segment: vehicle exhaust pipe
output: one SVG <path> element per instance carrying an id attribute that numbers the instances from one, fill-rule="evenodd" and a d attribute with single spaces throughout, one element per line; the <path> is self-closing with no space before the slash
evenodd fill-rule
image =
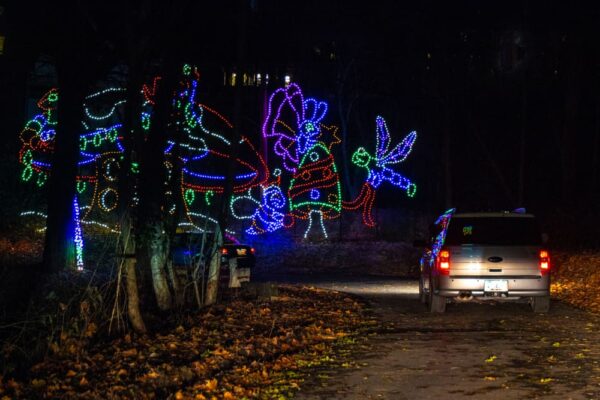
<path id="1" fill-rule="evenodd" d="M 469 291 L 461 291 L 457 297 L 456 296 L 455 300 L 460 301 L 469 301 L 473 299 L 472 293 Z"/>

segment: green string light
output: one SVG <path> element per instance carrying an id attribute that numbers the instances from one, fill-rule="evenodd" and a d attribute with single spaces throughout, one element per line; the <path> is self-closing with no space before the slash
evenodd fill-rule
<path id="1" fill-rule="evenodd" d="M 47 180 L 47 176 L 45 173 L 41 172 L 38 175 L 38 177 L 36 183 L 38 187 L 42 187 L 46 182 Z"/>
<path id="2" fill-rule="evenodd" d="M 77 192 L 81 194 L 85 192 L 87 188 L 87 183 L 84 181 L 78 181 L 76 185 Z"/>
<path id="3" fill-rule="evenodd" d="M 208 190 L 205 194 L 205 201 L 207 205 L 211 205 L 211 199 L 214 195 L 214 191 L 210 190 Z"/>
<path id="4" fill-rule="evenodd" d="M 184 197 L 187 204 L 190 205 L 194 202 L 195 198 L 195 191 L 191 189 L 186 189 L 185 192 Z"/>
<path id="5" fill-rule="evenodd" d="M 28 181 L 32 178 L 33 174 L 33 168 L 30 166 L 32 165 L 27 165 L 23 171 L 21 175 L 21 179 L 24 181 Z"/>

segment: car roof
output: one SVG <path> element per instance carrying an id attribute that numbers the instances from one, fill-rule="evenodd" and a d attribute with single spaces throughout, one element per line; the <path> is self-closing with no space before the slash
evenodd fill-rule
<path id="1" fill-rule="evenodd" d="M 505 217 L 514 218 L 536 218 L 533 214 L 526 213 L 504 212 L 474 212 L 472 213 L 460 213 L 454 214 L 452 218 L 501 218 Z"/>

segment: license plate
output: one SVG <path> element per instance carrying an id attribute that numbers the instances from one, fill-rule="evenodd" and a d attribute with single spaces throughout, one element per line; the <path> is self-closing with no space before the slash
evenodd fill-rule
<path id="1" fill-rule="evenodd" d="M 484 283 L 484 292 L 508 292 L 508 281 L 506 280 L 486 280 Z"/>
<path id="2" fill-rule="evenodd" d="M 247 249 L 243 248 L 240 248 L 236 249 L 236 252 L 238 256 L 245 256 L 247 253 Z"/>

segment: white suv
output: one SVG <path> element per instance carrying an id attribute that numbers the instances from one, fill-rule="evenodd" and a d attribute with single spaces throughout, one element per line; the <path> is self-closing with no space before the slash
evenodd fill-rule
<path id="1" fill-rule="evenodd" d="M 439 217 L 434 225 L 431 239 L 426 243 L 415 243 L 426 247 L 420 262 L 420 277 L 419 288 L 421 301 L 428 304 L 430 312 L 444 312 L 448 301 L 460 302 L 475 300 L 512 300 L 527 299 L 535 312 L 548 312 L 550 304 L 550 254 L 542 245 L 542 236 L 534 215 L 521 212 L 480 213 L 456 213 L 452 208 Z"/>

